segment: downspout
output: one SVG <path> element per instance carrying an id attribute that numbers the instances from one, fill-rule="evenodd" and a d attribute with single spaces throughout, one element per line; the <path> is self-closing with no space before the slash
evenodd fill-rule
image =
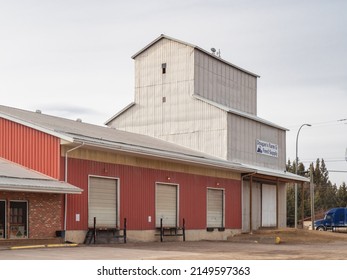
<path id="1" fill-rule="evenodd" d="M 75 147 L 71 149 L 66 151 L 65 154 L 65 182 L 68 183 L 68 153 L 69 153 L 83 146 L 84 144 L 84 142 L 78 146 Z M 67 219 L 67 193 L 65 193 L 65 197 L 64 214 L 64 240 L 66 243 L 66 237 Z"/>
<path id="2" fill-rule="evenodd" d="M 250 209 L 249 220 L 250 229 L 250 233 L 252 233 L 252 176 L 258 173 L 256 172 L 252 172 L 254 173 L 249 173 L 242 176 L 241 177 L 242 193 L 242 203 L 243 201 L 243 181 L 244 183 L 243 179 L 250 176 L 251 177 L 250 184 L 250 196 L 249 200 L 250 206 L 249 204 Z"/>

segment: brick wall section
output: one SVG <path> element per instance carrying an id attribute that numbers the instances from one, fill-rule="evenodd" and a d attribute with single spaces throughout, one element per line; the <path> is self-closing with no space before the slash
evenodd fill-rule
<path id="1" fill-rule="evenodd" d="M 63 223 L 64 219 L 63 215 L 64 201 L 64 194 L 29 193 L 15 192 L 0 192 L 0 200 L 5 200 L 7 209 L 7 231 L 9 228 L 9 223 L 10 219 L 9 215 L 10 211 L 10 200 L 23 201 L 27 201 L 28 205 L 28 224 L 29 238 L 35 239 L 40 238 L 50 238 L 55 237 L 56 231 L 63 229 Z"/>

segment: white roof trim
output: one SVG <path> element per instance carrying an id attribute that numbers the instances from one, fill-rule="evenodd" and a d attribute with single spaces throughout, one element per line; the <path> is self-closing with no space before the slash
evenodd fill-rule
<path id="1" fill-rule="evenodd" d="M 278 125 L 254 115 L 244 112 L 225 106 L 218 103 L 205 98 L 200 96 L 196 94 L 193 94 L 193 97 L 199 100 L 209 104 L 218 108 L 229 113 L 230 113 L 246 118 L 268 125 L 272 127 L 287 131 L 288 131 L 288 129 Z"/>
<path id="2" fill-rule="evenodd" d="M 61 133 L 45 128 L 27 121 L 20 119 L 16 117 L 10 116 L 6 114 L 0 112 L 0 118 L 3 118 L 16 123 L 23 125 L 42 132 L 56 137 L 69 142 L 73 142 L 73 138 Z"/>

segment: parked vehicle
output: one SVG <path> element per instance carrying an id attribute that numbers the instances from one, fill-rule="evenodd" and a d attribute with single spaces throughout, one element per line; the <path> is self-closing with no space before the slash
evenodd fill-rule
<path id="1" fill-rule="evenodd" d="M 329 230 L 333 230 L 337 228 L 343 227 L 347 227 L 347 208 L 332 208 L 325 213 L 325 215 L 324 219 L 317 220 L 314 222 L 314 226 L 316 230 L 324 231 Z"/>

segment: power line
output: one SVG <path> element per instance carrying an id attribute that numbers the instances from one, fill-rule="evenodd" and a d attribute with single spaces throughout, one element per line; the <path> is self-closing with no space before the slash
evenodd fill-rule
<path id="1" fill-rule="evenodd" d="M 309 123 L 313 126 L 312 127 L 322 126 L 335 125 L 347 124 L 347 118 L 342 118 L 337 120 L 323 121 L 325 122 Z M 293 125 L 289 125 L 286 127 L 291 128 L 296 128 L 300 126 L 302 124 L 295 124 Z"/>
<path id="2" fill-rule="evenodd" d="M 328 160 L 330 159 L 324 159 L 323 157 L 324 162 L 344 162 L 347 160 L 343 159 L 332 159 Z M 310 162 L 314 162 L 318 159 L 306 159 L 302 160 L 299 160 L 304 163 Z"/>

